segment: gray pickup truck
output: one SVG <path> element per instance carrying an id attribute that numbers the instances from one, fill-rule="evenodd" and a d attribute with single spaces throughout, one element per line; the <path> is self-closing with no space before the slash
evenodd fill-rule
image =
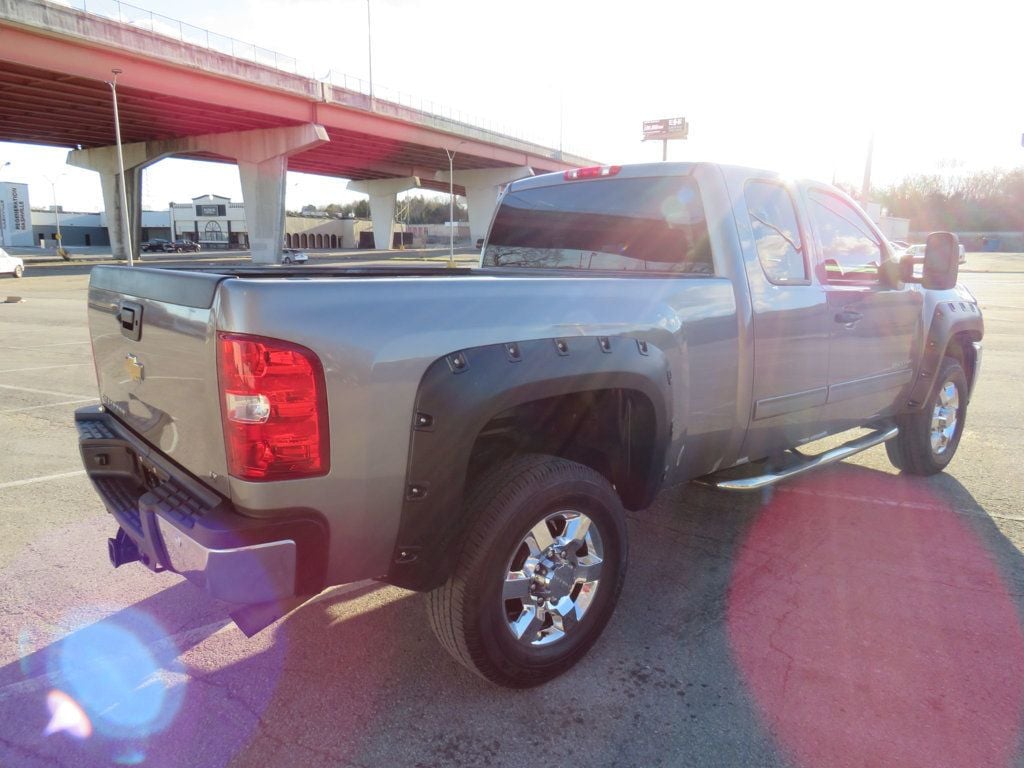
<path id="1" fill-rule="evenodd" d="M 626 509 L 644 508 L 664 486 L 700 479 L 726 490 L 754 490 L 884 442 L 894 466 L 915 475 L 942 471 L 956 451 L 981 359 L 982 317 L 973 295 L 957 283 L 957 239 L 946 232 L 931 235 L 924 258 L 898 260 L 883 235 L 850 199 L 827 184 L 791 182 L 772 173 L 718 165 L 665 163 L 583 169 L 517 181 L 503 193 L 477 268 L 217 268 L 206 271 L 97 267 L 91 273 L 88 314 L 102 405 L 77 412 L 81 452 L 89 476 L 120 528 L 108 544 L 113 565 L 134 562 L 182 574 L 234 608 L 233 619 L 250 634 L 329 586 L 370 578 L 428 593 L 429 619 L 441 643 L 457 660 L 491 681 L 516 687 L 542 683 L 573 665 L 597 639 L 612 613 L 627 570 Z M 854 428 L 851 440 L 814 456 L 798 447 Z"/>

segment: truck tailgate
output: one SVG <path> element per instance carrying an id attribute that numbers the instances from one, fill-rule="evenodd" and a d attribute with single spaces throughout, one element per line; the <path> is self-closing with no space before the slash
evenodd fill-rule
<path id="1" fill-rule="evenodd" d="M 225 275 L 100 265 L 92 270 L 89 289 L 88 318 L 101 400 L 102 404 L 131 430 L 194 475 L 217 488 L 217 479 L 226 476 L 226 461 L 216 376 L 216 333 L 214 297 Z"/>

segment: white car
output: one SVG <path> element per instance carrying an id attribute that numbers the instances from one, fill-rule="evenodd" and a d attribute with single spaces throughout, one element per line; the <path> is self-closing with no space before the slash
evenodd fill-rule
<path id="1" fill-rule="evenodd" d="M 920 258 L 924 257 L 926 245 L 922 244 L 915 244 L 906 249 L 903 253 L 901 257 Z M 966 264 L 967 259 L 964 245 L 960 243 L 959 250 L 958 263 L 961 265 Z"/>
<path id="2" fill-rule="evenodd" d="M 299 263 L 304 263 L 308 261 L 308 255 L 303 251 L 296 249 L 286 249 L 283 250 L 282 263 L 286 264 Z"/>
<path id="3" fill-rule="evenodd" d="M 0 248 L 0 274 L 11 273 L 16 278 L 22 277 L 24 270 L 23 259 L 9 255 L 3 248 Z"/>

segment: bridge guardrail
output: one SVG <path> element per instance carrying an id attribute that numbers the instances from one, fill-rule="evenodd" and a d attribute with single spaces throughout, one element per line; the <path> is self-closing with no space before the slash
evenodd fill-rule
<path id="1" fill-rule="evenodd" d="M 294 57 L 175 19 L 121 0 L 57 0 L 60 4 L 73 9 L 226 55 L 334 86 L 370 97 L 375 101 L 389 102 L 421 113 L 425 116 L 459 123 L 471 129 L 481 129 L 492 134 L 549 148 L 553 142 L 525 131 L 427 99 L 421 98 L 390 87 L 373 84 L 363 78 L 332 70 L 322 77 Z"/>

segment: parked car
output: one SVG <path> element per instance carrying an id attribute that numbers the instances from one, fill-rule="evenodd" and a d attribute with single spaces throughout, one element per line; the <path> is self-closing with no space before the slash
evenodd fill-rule
<path id="1" fill-rule="evenodd" d="M 152 239 L 141 244 L 141 252 L 166 252 L 171 244 L 170 241 L 163 239 Z"/>
<path id="2" fill-rule="evenodd" d="M 308 260 L 308 254 L 301 250 L 287 248 L 283 250 L 282 257 L 282 263 L 286 264 L 299 263 L 306 263 Z"/>
<path id="3" fill-rule="evenodd" d="M 575 169 L 511 182 L 498 203 L 477 269 L 393 265 L 379 270 L 321 267 L 314 281 L 284 269 L 221 265 L 203 272 L 99 265 L 91 271 L 87 309 L 101 403 L 76 412 L 83 465 L 118 527 L 107 548 L 114 567 L 138 561 L 154 571 L 174 571 L 237 608 L 230 615 L 244 632 L 254 633 L 327 587 L 372 578 L 427 594 L 427 614 L 440 643 L 459 662 L 490 681 L 516 687 L 535 686 L 567 670 L 593 645 L 611 616 L 626 577 L 630 546 L 626 511 L 650 506 L 661 488 L 697 479 L 722 491 L 755 491 L 884 443 L 891 463 L 911 476 L 941 473 L 957 451 L 981 361 L 982 313 L 970 291 L 957 284 L 956 236 L 946 232 L 929 235 L 921 278 L 893 257 L 882 233 L 848 196 L 827 184 L 793 181 L 762 171 L 697 162 Z M 841 445 L 815 454 L 805 444 L 863 426 Z M 655 617 L 640 633 L 686 630 L 657 613 L 657 595 L 650 595 Z"/>
<path id="4" fill-rule="evenodd" d="M 926 246 L 923 244 L 915 244 L 908 247 L 900 253 L 897 254 L 900 259 L 923 259 L 926 251 Z M 958 245 L 958 264 L 962 265 L 966 264 L 967 260 L 965 247 L 962 243 Z"/>
<path id="5" fill-rule="evenodd" d="M 169 244 L 169 247 L 165 250 L 177 253 L 188 252 L 199 252 L 201 248 L 200 244 L 189 240 L 176 240 Z"/>
<path id="6" fill-rule="evenodd" d="M 11 274 L 16 278 L 22 277 L 24 270 L 24 263 L 22 259 L 18 257 L 12 256 L 6 252 L 3 248 L 0 248 L 0 274 Z"/>
<path id="7" fill-rule="evenodd" d="M 902 253 L 902 257 L 907 258 L 924 258 L 926 247 L 924 244 L 914 244 L 907 247 Z"/>

